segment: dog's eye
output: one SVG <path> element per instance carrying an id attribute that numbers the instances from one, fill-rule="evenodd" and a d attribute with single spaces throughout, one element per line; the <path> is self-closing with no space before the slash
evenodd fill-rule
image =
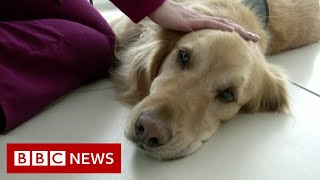
<path id="1" fill-rule="evenodd" d="M 227 90 L 224 90 L 220 92 L 219 93 L 217 96 L 217 98 L 221 101 L 225 103 L 228 103 L 236 100 L 236 97 L 234 92 L 230 89 L 225 89 Z"/>
<path id="2" fill-rule="evenodd" d="M 187 51 L 183 50 L 179 50 L 179 56 L 178 54 L 179 58 L 178 56 L 180 62 L 181 62 L 182 65 L 186 65 L 188 62 L 190 58 L 190 57 Z"/>

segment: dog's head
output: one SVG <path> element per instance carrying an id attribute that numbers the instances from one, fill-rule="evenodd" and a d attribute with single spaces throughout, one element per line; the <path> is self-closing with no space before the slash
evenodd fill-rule
<path id="1" fill-rule="evenodd" d="M 185 156 L 195 151 L 201 146 L 202 142 L 206 140 L 214 133 L 221 122 L 230 119 L 240 112 L 275 111 L 280 111 L 287 108 L 286 80 L 280 71 L 275 67 L 267 63 L 257 44 L 243 40 L 238 34 L 211 30 L 201 30 L 186 34 L 168 34 L 158 37 L 166 39 L 148 54 L 144 68 L 132 81 L 131 86 L 146 95 L 134 107 L 129 117 L 125 133 L 127 137 L 152 156 L 162 159 L 170 159 Z"/>

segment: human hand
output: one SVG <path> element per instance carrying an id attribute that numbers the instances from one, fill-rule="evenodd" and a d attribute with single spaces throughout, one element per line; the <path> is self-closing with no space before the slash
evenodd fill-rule
<path id="1" fill-rule="evenodd" d="M 240 36 L 246 40 L 250 40 L 256 42 L 261 38 L 257 35 L 247 31 L 242 27 L 236 23 L 231 20 L 219 17 L 215 17 L 202 14 L 188 7 L 183 6 L 174 2 L 170 0 L 166 0 L 162 5 L 148 16 L 150 19 L 162 27 L 169 29 L 180 31 L 189 32 L 196 30 L 205 29 L 215 29 L 225 31 L 234 31 L 238 32 Z"/>

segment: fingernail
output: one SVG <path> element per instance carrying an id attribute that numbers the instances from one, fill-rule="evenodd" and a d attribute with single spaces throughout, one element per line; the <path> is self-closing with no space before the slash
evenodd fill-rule
<path id="1" fill-rule="evenodd" d="M 260 39 L 262 38 L 258 35 L 250 32 L 247 33 L 252 37 Z"/>
<path id="2" fill-rule="evenodd" d="M 255 34 L 254 35 L 255 37 L 259 39 L 261 39 L 261 37 L 259 35 Z"/>

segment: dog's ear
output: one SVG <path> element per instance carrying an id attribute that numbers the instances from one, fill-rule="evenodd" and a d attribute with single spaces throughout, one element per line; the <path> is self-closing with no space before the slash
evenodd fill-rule
<path id="1" fill-rule="evenodd" d="M 174 47 L 179 39 L 182 37 L 183 33 L 175 31 L 166 30 L 162 29 L 157 35 L 157 43 L 152 47 L 148 47 L 152 50 L 148 53 L 148 55 L 145 60 L 145 63 L 141 66 L 139 71 L 138 72 L 136 80 L 137 80 L 137 94 L 139 94 L 140 98 L 141 99 L 148 95 L 149 94 L 149 90 L 153 80 L 157 77 L 158 73 L 159 70 L 164 60 Z"/>
<path id="2" fill-rule="evenodd" d="M 144 24 L 144 26 L 146 33 L 142 33 L 139 40 L 129 49 L 122 58 L 126 58 L 127 64 L 121 64 L 120 68 L 114 73 L 113 78 L 119 86 L 119 98 L 123 101 L 132 105 L 136 104 L 149 94 L 149 90 L 152 82 L 157 75 L 160 68 L 162 64 L 166 57 L 174 47 L 178 40 L 182 37 L 183 33 L 174 31 L 165 30 L 148 24 Z"/>
<path id="3" fill-rule="evenodd" d="M 262 86 L 260 90 L 255 97 L 245 105 L 242 108 L 243 111 L 248 112 L 282 112 L 288 110 L 289 110 L 288 98 L 287 87 L 287 79 L 285 76 L 278 67 L 274 66 L 275 65 L 268 64 L 267 70 L 263 76 L 263 81 L 261 82 Z"/>
<path id="4" fill-rule="evenodd" d="M 174 47 L 179 39 L 184 35 L 184 33 L 175 31 L 167 30 L 162 29 L 159 33 L 158 35 L 158 39 L 162 41 L 159 43 L 158 47 L 156 47 L 155 53 L 149 58 L 151 59 L 147 61 L 146 65 L 146 69 L 150 83 L 152 82 L 154 78 L 158 75 L 158 72 L 162 64 L 166 57 L 171 51 Z"/>

